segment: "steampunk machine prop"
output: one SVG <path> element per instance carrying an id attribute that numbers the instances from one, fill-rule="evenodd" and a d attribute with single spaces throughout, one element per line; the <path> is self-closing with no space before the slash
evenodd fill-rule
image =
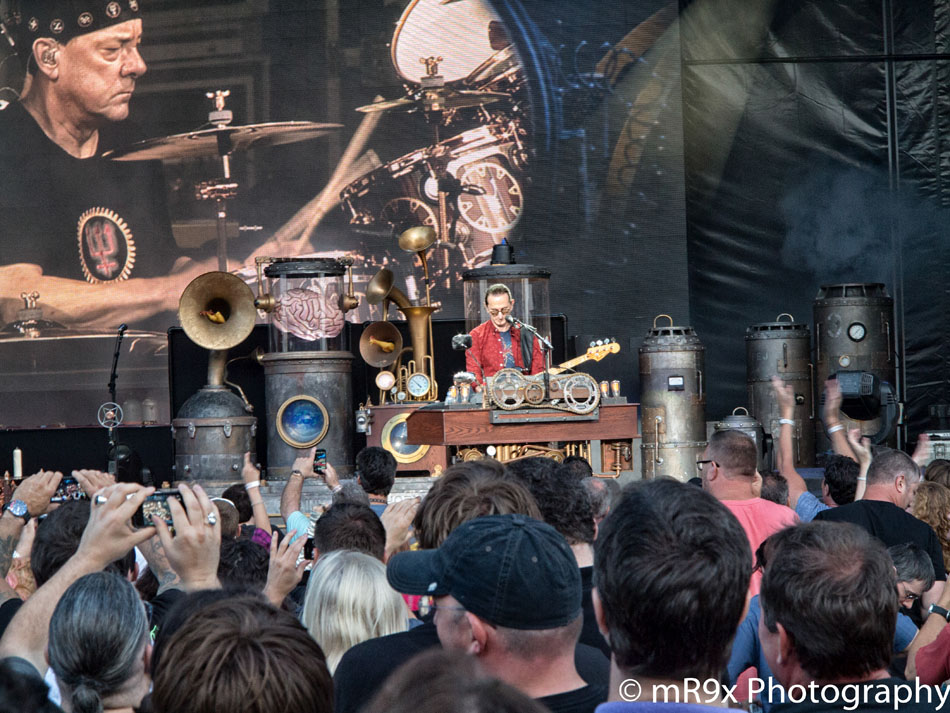
<path id="1" fill-rule="evenodd" d="M 175 446 L 175 480 L 211 482 L 232 481 L 240 477 L 244 452 L 255 452 L 257 421 L 243 393 L 236 394 L 226 382 L 226 373 L 228 350 L 244 341 L 251 334 L 256 318 L 253 293 L 241 279 L 224 272 L 211 272 L 200 276 L 191 282 L 181 294 L 178 314 L 184 331 L 193 342 L 210 351 L 207 384 L 184 403 L 171 424 Z"/>
<path id="2" fill-rule="evenodd" d="M 438 397 L 433 357 L 432 316 L 440 307 L 431 303 L 428 265 L 425 253 L 435 241 L 435 231 L 427 226 L 418 226 L 405 231 L 399 238 L 400 249 L 419 256 L 423 268 L 425 284 L 425 305 L 413 305 L 405 294 L 394 283 L 394 274 L 384 267 L 372 279 L 366 289 L 366 300 L 371 304 L 382 304 L 382 321 L 372 324 L 364 332 L 360 342 L 360 353 L 368 364 L 378 367 L 393 367 L 380 371 L 375 380 L 379 393 L 379 405 L 385 404 L 388 397 L 393 403 L 433 401 Z M 411 338 L 411 348 L 403 348 L 401 334 L 388 320 L 389 304 L 393 302 L 408 324 Z M 403 363 L 403 357 L 408 351 L 412 358 Z"/>
<path id="3" fill-rule="evenodd" d="M 858 428 L 876 444 L 895 442 L 895 430 L 900 414 L 895 387 L 896 369 L 893 300 L 882 283 L 822 285 L 814 302 L 815 342 L 815 380 L 816 398 L 821 399 L 825 380 L 832 377 L 837 379 L 843 398 L 841 423 L 847 428 Z M 823 429 L 817 434 L 818 448 L 825 449 L 830 444 Z"/>
<path id="4" fill-rule="evenodd" d="M 641 447 L 643 478 L 665 475 L 687 480 L 696 474 L 696 461 L 706 447 L 705 390 L 704 382 L 705 348 L 692 327 L 675 325 L 670 315 L 659 315 L 654 319 L 653 327 L 646 336 L 639 352 L 643 438 Z M 659 318 L 666 318 L 670 323 L 666 326 L 657 326 Z"/>
<path id="5" fill-rule="evenodd" d="M 751 325 L 746 332 L 748 414 L 760 423 L 765 435 L 771 439 L 778 436 L 780 412 L 774 398 L 771 380 L 775 375 L 792 386 L 795 394 L 794 425 L 792 429 L 792 445 L 794 461 L 797 467 L 813 467 L 815 462 L 815 414 L 813 388 L 814 367 L 811 361 L 811 340 L 808 324 L 796 323 L 792 314 L 784 313 L 777 316 L 775 321 Z"/>
<path id="6" fill-rule="evenodd" d="M 345 343 L 345 314 L 358 305 L 351 276 L 348 291 L 344 289 L 344 277 L 350 265 L 338 260 L 323 258 L 258 258 L 258 297 L 253 304 L 267 315 L 270 350 L 258 358 L 264 368 L 268 439 L 268 474 L 286 478 L 299 451 L 319 444 L 343 476 L 352 472 L 353 405 L 352 400 L 352 356 Z M 266 291 L 262 283 L 265 276 L 268 283 Z"/>

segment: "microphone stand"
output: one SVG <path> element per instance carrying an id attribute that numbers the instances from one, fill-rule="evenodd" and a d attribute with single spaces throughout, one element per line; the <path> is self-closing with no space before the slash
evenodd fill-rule
<path id="1" fill-rule="evenodd" d="M 108 386 L 111 402 L 116 404 L 116 391 L 117 365 L 120 353 L 122 340 L 127 329 L 127 325 L 123 323 L 119 326 L 116 340 L 110 375 L 110 380 Z M 108 473 L 115 475 L 117 471 L 118 441 L 114 427 L 109 427 L 109 442 L 110 454 L 108 458 Z"/>
<path id="2" fill-rule="evenodd" d="M 531 333 L 542 345 L 545 357 L 544 382 L 544 386 L 545 398 L 550 398 L 550 372 L 553 347 L 552 343 L 546 338 L 534 327 L 509 314 L 505 319 L 511 324 L 515 324 Z"/>

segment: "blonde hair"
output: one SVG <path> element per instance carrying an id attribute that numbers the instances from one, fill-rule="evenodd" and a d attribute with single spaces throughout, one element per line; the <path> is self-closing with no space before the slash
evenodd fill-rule
<path id="1" fill-rule="evenodd" d="M 937 482 L 924 481 L 917 486 L 912 509 L 912 514 L 917 518 L 930 525 L 937 536 L 943 552 L 945 570 L 950 564 L 950 521 L 948 517 L 950 513 L 950 489 Z"/>
<path id="2" fill-rule="evenodd" d="M 402 597 L 388 585 L 385 566 L 378 560 L 360 552 L 340 550 L 319 557 L 308 582 L 301 621 L 325 653 L 329 670 L 333 673 L 344 653 L 354 645 L 373 638 L 406 631 L 408 627 L 408 610 Z"/>

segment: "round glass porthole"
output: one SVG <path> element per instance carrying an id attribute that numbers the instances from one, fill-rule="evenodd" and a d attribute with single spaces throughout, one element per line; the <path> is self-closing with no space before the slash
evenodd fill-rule
<path id="1" fill-rule="evenodd" d="M 276 424 L 279 436 L 289 445 L 296 448 L 309 448 L 320 442 L 327 433 L 329 422 L 328 412 L 322 403 L 316 398 L 306 395 L 296 395 L 286 400 L 280 407 L 277 413 Z"/>
<path id="2" fill-rule="evenodd" d="M 391 453 L 398 463 L 407 464 L 417 462 L 429 451 L 430 445 L 413 445 L 407 444 L 407 430 L 406 421 L 410 413 L 404 412 L 393 417 L 384 425 L 381 435 L 382 447 Z"/>

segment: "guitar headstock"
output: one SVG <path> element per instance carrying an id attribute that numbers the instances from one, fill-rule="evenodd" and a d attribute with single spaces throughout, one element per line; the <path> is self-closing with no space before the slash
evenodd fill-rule
<path id="1" fill-rule="evenodd" d="M 586 353 L 587 359 L 599 361 L 608 355 L 619 353 L 620 349 L 620 345 L 613 339 L 605 339 L 592 342 Z"/>

